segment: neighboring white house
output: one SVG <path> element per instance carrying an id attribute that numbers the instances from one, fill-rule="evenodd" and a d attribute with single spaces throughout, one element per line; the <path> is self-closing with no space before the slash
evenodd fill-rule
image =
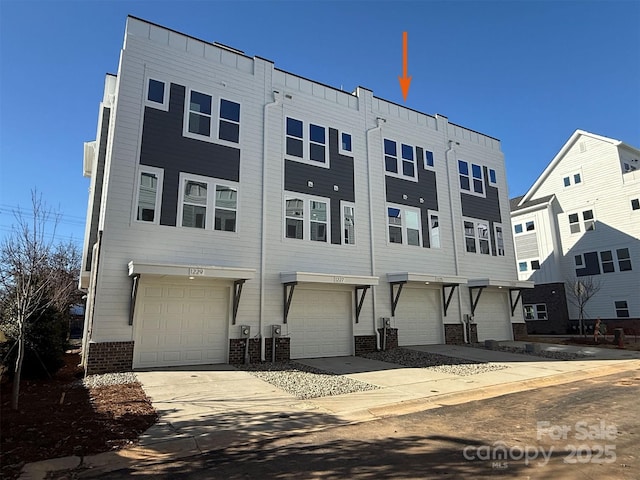
<path id="1" fill-rule="evenodd" d="M 598 316 L 609 326 L 640 330 L 640 150 L 619 141 L 577 129 L 525 195 L 511 200 L 511 216 L 519 279 L 535 281 L 536 288 L 523 293 L 525 316 L 529 333 L 564 333 L 574 331 L 579 314 L 568 288 L 576 282 L 591 282 L 601 288 L 586 305 L 585 317 L 591 325 Z"/>
<path id="2" fill-rule="evenodd" d="M 533 285 L 517 279 L 509 218 L 509 206 L 504 161 L 499 140 L 452 123 L 442 115 L 431 116 L 376 97 L 362 86 L 348 93 L 275 68 L 273 62 L 214 43 L 209 43 L 129 16 L 117 75 L 107 76 L 95 141 L 85 145 L 84 172 L 91 180 L 81 282 L 88 296 L 82 359 L 88 373 L 172 365 L 271 360 L 274 346 L 276 359 L 350 355 L 387 346 L 511 339 L 525 331 L 519 292 Z"/>

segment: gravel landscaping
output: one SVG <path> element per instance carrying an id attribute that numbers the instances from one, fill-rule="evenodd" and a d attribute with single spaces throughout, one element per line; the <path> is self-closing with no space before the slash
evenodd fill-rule
<path id="1" fill-rule="evenodd" d="M 93 388 L 103 386 L 129 384 L 138 382 L 137 378 L 133 372 L 125 372 L 123 373 L 113 373 L 90 375 L 83 378 L 76 382 L 75 386 L 82 386 L 86 388 Z"/>
<path id="2" fill-rule="evenodd" d="M 242 369 L 267 382 L 301 399 L 306 399 L 329 396 L 379 389 L 380 387 L 346 377 L 342 375 L 338 375 L 292 361 L 284 362 L 243 365 Z"/>
<path id="3" fill-rule="evenodd" d="M 558 360 L 572 360 L 585 358 L 588 356 L 578 353 L 541 350 L 537 352 L 530 351 L 526 351 L 525 348 L 514 346 L 499 345 L 493 350 L 505 352 L 531 355 Z M 482 342 L 470 345 L 476 348 L 486 349 L 485 345 Z"/>
<path id="4" fill-rule="evenodd" d="M 401 348 L 396 348 L 385 351 L 374 352 L 360 355 L 362 357 L 401 365 L 414 368 L 424 368 L 435 372 L 463 376 L 473 375 L 492 371 L 496 371 L 508 368 L 508 366 L 503 364 L 479 362 L 471 360 L 457 358 L 439 354 L 418 351 Z"/>

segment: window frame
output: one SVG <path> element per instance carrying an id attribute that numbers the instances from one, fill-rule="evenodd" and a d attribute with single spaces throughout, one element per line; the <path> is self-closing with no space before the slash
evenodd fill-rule
<path id="1" fill-rule="evenodd" d="M 497 177 L 497 173 L 496 169 L 488 168 L 489 178 L 489 184 L 492 186 L 497 187 L 498 183 Z"/>
<path id="2" fill-rule="evenodd" d="M 569 188 L 584 184 L 583 173 L 580 168 L 579 170 L 570 172 L 571 173 L 562 174 L 562 188 Z M 578 181 L 576 181 L 576 177 L 578 177 Z"/>
<path id="3" fill-rule="evenodd" d="M 573 212 L 567 213 L 567 218 L 569 226 L 569 231 L 571 235 L 578 234 L 582 232 L 582 224 L 580 218 L 580 216 L 581 212 Z M 571 217 L 571 216 L 575 216 L 577 218 L 575 222 L 572 222 Z M 574 227 L 577 226 L 577 231 L 573 231 L 571 227 Z"/>
<path id="4" fill-rule="evenodd" d="M 282 218 L 283 222 L 282 233 L 284 241 L 288 241 L 299 242 L 297 241 L 313 242 L 313 244 L 322 244 L 331 245 L 331 198 L 316 196 L 290 191 L 284 191 L 282 210 Z M 287 216 L 287 200 L 298 199 L 303 201 L 303 218 L 298 220 L 302 220 L 303 224 L 303 233 L 302 238 L 287 237 L 287 218 L 295 218 Z M 326 224 L 326 228 L 325 241 L 317 240 L 311 240 L 311 223 L 312 223 L 310 206 L 312 202 L 326 203 L 326 221 L 315 221 L 315 223 L 322 223 Z"/>
<path id="5" fill-rule="evenodd" d="M 396 140 L 382 136 L 382 142 L 383 164 L 384 175 L 414 182 L 418 182 L 418 161 L 416 152 L 416 146 L 410 143 L 403 142 L 402 140 Z M 387 170 L 387 157 L 395 159 L 397 172 Z M 405 162 L 410 162 L 413 167 L 413 176 L 405 175 L 403 168 Z M 386 153 L 385 142 L 392 142 L 395 146 L 395 156 Z M 412 159 L 406 159 L 403 155 L 403 146 L 409 147 L 412 152 Z"/>
<path id="6" fill-rule="evenodd" d="M 614 300 L 614 307 L 616 314 L 616 318 L 630 318 L 630 313 L 629 302 L 626 300 Z M 621 316 L 621 312 L 626 312 L 626 315 L 622 314 Z M 617 305 L 619 304 L 625 304 L 623 305 Z"/>
<path id="7" fill-rule="evenodd" d="M 633 271 L 630 252 L 628 247 L 623 247 L 621 248 L 616 248 L 615 251 L 616 257 L 616 262 L 618 266 L 618 272 Z M 626 250 L 626 256 L 621 257 L 620 252 Z M 623 269 L 623 262 L 626 265 Z M 628 268 L 625 267 L 628 263 Z"/>
<path id="8" fill-rule="evenodd" d="M 435 162 L 435 157 L 433 149 L 431 149 L 427 147 L 423 148 L 423 168 L 426 170 L 434 170 L 436 169 Z M 428 164 L 428 154 L 430 154 L 431 158 L 431 160 L 433 164 L 431 165 Z"/>
<path id="9" fill-rule="evenodd" d="M 353 156 L 353 135 L 349 132 L 344 131 L 339 129 L 338 134 L 338 146 L 339 154 L 349 156 Z M 349 136 L 350 140 L 350 145 L 351 149 L 347 150 L 343 148 L 343 135 L 345 135 Z"/>
<path id="10" fill-rule="evenodd" d="M 386 202 L 385 205 L 385 210 L 387 245 L 397 245 L 407 247 L 423 247 L 424 241 L 422 233 L 422 222 L 423 222 L 421 209 L 405 205 L 390 203 Z M 388 212 L 390 208 L 399 209 L 401 214 L 400 218 L 401 222 L 399 228 L 401 228 L 402 242 L 392 242 L 391 240 L 389 228 L 390 228 L 389 217 L 390 219 Z M 408 230 L 406 218 L 406 212 L 417 214 L 418 222 L 418 245 L 408 244 Z M 398 225 L 393 225 L 394 227 L 398 227 Z"/>
<path id="11" fill-rule="evenodd" d="M 238 219 L 241 217 L 240 209 L 241 199 L 241 194 L 238 182 L 230 181 L 223 179 L 192 174 L 184 172 L 180 172 L 179 179 L 178 200 L 176 220 L 176 224 L 178 228 L 211 232 L 215 232 L 226 235 L 238 235 L 240 231 Z M 184 200 L 184 189 L 187 181 L 191 181 L 207 184 L 207 194 L 205 220 L 205 228 L 201 229 L 196 227 L 183 226 Z M 217 208 L 216 201 L 217 186 L 224 186 L 232 188 L 236 191 L 236 210 L 235 231 L 219 230 L 215 228 L 215 212 Z"/>
<path id="12" fill-rule="evenodd" d="M 169 99 L 170 89 L 171 83 L 166 80 L 163 76 L 152 73 L 147 75 L 145 79 L 144 98 L 144 102 L 145 106 L 164 111 L 169 111 Z M 161 103 L 153 101 L 148 98 L 149 94 L 150 84 L 152 80 L 158 82 L 163 83 L 164 87 L 163 94 L 163 102 Z"/>
<path id="13" fill-rule="evenodd" d="M 285 158 L 289 160 L 307 164 L 322 168 L 330 169 L 329 127 L 325 126 L 322 122 L 312 121 L 307 120 L 305 115 L 299 115 L 294 112 L 286 112 L 283 116 L 283 150 Z M 312 160 L 310 154 L 311 148 L 311 144 L 320 145 L 320 143 L 311 140 L 311 125 L 325 129 L 324 130 L 325 141 L 324 146 L 324 162 L 320 162 L 316 160 Z M 302 158 L 287 152 L 287 139 L 290 138 L 302 141 Z M 287 131 L 287 120 L 290 119 L 302 123 L 302 137 L 298 137 L 293 135 L 289 135 Z M 341 142 L 339 137 L 339 148 Z"/>
<path id="14" fill-rule="evenodd" d="M 441 216 L 439 212 L 434 210 L 428 210 L 427 213 L 428 224 L 429 242 L 429 248 L 434 248 L 438 249 L 442 248 L 442 240 Z M 434 216 L 438 220 L 437 230 L 437 236 L 438 240 L 437 245 L 433 245 L 433 229 L 434 229 L 432 221 Z"/>
<path id="15" fill-rule="evenodd" d="M 598 258 L 602 274 L 611 273 L 617 272 L 615 266 L 616 262 L 613 255 L 613 250 L 605 250 L 603 251 L 598 251 Z M 605 260 L 602 255 L 607 253 L 610 255 L 610 259 Z M 608 272 L 605 268 L 611 268 Z"/>
<path id="16" fill-rule="evenodd" d="M 357 243 L 356 224 L 356 210 L 355 203 L 341 200 L 340 203 L 341 227 L 341 245 L 347 245 L 354 248 Z M 346 237 L 346 221 L 345 208 L 353 208 L 353 241 L 348 243 L 347 244 Z"/>
<path id="17" fill-rule="evenodd" d="M 640 210 L 640 198 L 630 198 L 631 211 L 635 211 Z"/>
<path id="18" fill-rule="evenodd" d="M 159 225 L 161 212 L 162 200 L 163 181 L 164 169 L 160 168 L 143 165 L 139 165 L 136 172 L 136 180 L 132 216 L 132 222 L 142 224 Z M 155 202 L 154 217 L 154 221 L 137 220 L 140 195 L 140 180 L 143 173 L 151 174 L 157 176 L 157 185 Z"/>
<path id="19" fill-rule="evenodd" d="M 458 185 L 460 192 L 484 198 L 486 198 L 486 190 L 483 165 L 473 163 L 466 160 L 458 159 L 457 167 L 458 171 Z M 477 192 L 475 189 L 475 181 L 479 181 L 482 186 L 482 192 Z M 469 185 L 469 189 L 465 189 L 462 185 L 462 178 L 466 178 Z M 474 175 L 474 166 L 479 168 L 480 174 L 479 178 Z M 467 174 L 461 172 L 461 168 L 462 163 L 466 165 Z"/>
<path id="20" fill-rule="evenodd" d="M 505 256 L 506 252 L 505 243 L 505 231 L 504 226 L 500 223 L 496 223 L 494 222 L 493 226 L 494 230 L 495 246 L 495 250 L 496 256 Z M 502 230 L 501 231 L 502 249 L 499 248 L 498 241 L 499 237 L 498 233 L 498 229 Z"/>
<path id="21" fill-rule="evenodd" d="M 218 110 L 217 108 L 218 116 L 216 124 L 217 128 L 216 137 L 218 142 L 222 142 L 226 144 L 233 145 L 240 145 L 241 133 L 242 130 L 241 125 L 242 107 L 241 103 L 235 100 L 228 98 L 223 97 L 219 97 L 218 100 Z M 222 122 L 226 122 L 233 125 L 237 125 L 238 129 L 238 142 L 231 141 L 233 140 L 221 139 L 220 136 L 221 129 L 220 127 Z M 223 101 L 236 104 L 238 105 L 238 121 L 224 117 L 222 117 L 222 107 Z"/>
<path id="22" fill-rule="evenodd" d="M 539 303 L 535 304 L 523 304 L 523 314 L 525 321 L 543 321 L 548 320 L 548 311 L 546 303 Z M 527 311 L 529 307 L 533 316 L 529 317 Z"/>
<path id="23" fill-rule="evenodd" d="M 225 92 L 224 96 L 214 93 L 205 87 L 199 86 L 190 86 L 185 89 L 185 96 L 183 116 L 183 136 L 189 138 L 217 144 L 230 146 L 237 149 L 242 144 L 243 128 L 242 130 L 243 102 L 238 98 L 233 95 L 229 95 Z M 195 92 L 211 97 L 210 131 L 209 135 L 205 135 L 189 131 L 190 103 L 191 93 Z M 238 143 L 232 141 L 219 138 L 220 126 L 221 121 L 238 124 Z M 222 104 L 222 99 L 239 105 L 239 121 L 235 122 L 221 117 L 220 112 Z"/>
<path id="24" fill-rule="evenodd" d="M 465 243 L 464 246 L 465 254 L 476 254 L 492 256 L 491 253 L 491 247 L 490 222 L 486 220 L 464 217 L 463 218 L 463 233 Z M 467 243 L 467 238 L 471 238 L 471 236 L 467 235 L 466 224 L 467 223 L 473 223 L 474 233 L 475 251 L 472 252 L 468 250 Z M 487 236 L 486 240 L 480 238 L 479 235 L 479 226 L 482 225 L 486 227 Z M 487 252 L 481 252 L 481 246 L 483 240 L 487 241 Z"/>

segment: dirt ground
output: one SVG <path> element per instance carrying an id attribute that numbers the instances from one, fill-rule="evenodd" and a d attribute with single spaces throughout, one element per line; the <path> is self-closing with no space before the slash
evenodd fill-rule
<path id="1" fill-rule="evenodd" d="M 156 422 L 157 415 L 139 384 L 106 386 L 88 389 L 77 383 L 84 373 L 78 366 L 80 356 L 76 353 L 66 353 L 64 367 L 51 379 L 23 381 L 21 385 L 19 411 L 11 410 L 11 385 L 9 381 L 3 382 L 0 389 L 1 398 L 0 441 L 1 462 L 0 478 L 17 478 L 23 464 L 46 459 L 83 454 L 88 455 L 118 449 L 135 443 L 139 435 Z"/>

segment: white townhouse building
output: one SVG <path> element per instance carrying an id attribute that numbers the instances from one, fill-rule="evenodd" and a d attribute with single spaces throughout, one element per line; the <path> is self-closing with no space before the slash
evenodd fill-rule
<path id="1" fill-rule="evenodd" d="M 575 332 L 579 315 L 578 309 L 571 300 L 570 285 L 589 282 L 600 286 L 600 290 L 586 304 L 585 316 L 590 326 L 598 316 L 611 328 L 619 327 L 640 333 L 640 150 L 620 141 L 577 129 L 525 195 L 511 200 L 511 213 L 519 279 L 534 281 L 536 287 L 523 293 L 524 313 L 529 333 L 558 333 Z"/>
<path id="2" fill-rule="evenodd" d="M 534 284 L 517 279 L 504 161 L 499 140 L 449 122 L 446 116 L 421 113 L 374 96 L 372 91 L 360 86 L 351 94 L 276 68 L 272 61 L 208 42 L 129 16 L 117 75 L 107 75 L 95 142 L 85 144 L 84 174 L 91 179 L 81 281 L 88 298 L 83 345 L 83 363 L 88 373 L 165 366 L 350 355 L 394 346 L 511 339 L 525 332 L 520 293 Z"/>

